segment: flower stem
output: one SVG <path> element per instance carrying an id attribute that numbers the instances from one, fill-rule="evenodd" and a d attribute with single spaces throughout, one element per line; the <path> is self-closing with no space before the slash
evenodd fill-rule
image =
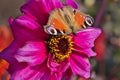
<path id="1" fill-rule="evenodd" d="M 94 26 L 98 26 L 100 22 L 102 16 L 105 9 L 105 8 L 107 1 L 108 0 L 102 0 L 102 2 L 97 15 L 95 21 Z"/>

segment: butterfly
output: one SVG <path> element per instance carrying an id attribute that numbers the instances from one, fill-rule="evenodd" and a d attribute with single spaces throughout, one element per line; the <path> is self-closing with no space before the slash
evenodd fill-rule
<path id="1" fill-rule="evenodd" d="M 74 34 L 78 31 L 79 31 L 86 28 L 88 26 L 92 26 L 94 21 L 94 19 L 90 16 L 86 14 L 81 12 L 77 9 L 75 9 L 69 6 L 65 6 L 62 8 L 58 8 L 54 10 L 51 12 L 48 20 L 47 25 L 44 26 L 44 29 L 46 33 L 53 35 L 61 35 L 73 33 Z"/>

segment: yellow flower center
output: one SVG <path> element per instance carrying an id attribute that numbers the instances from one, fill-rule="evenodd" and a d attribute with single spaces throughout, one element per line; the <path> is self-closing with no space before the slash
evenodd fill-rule
<path id="1" fill-rule="evenodd" d="M 52 36 L 48 42 L 48 44 L 50 51 L 55 57 L 55 61 L 58 62 L 62 61 L 69 57 L 69 56 L 72 52 L 73 48 L 73 44 L 72 39 L 70 36 L 64 35 L 57 35 L 55 36 L 56 35 Z"/>

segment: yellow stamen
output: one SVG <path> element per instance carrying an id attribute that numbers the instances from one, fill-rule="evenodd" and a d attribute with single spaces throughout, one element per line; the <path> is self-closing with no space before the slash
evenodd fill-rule
<path id="1" fill-rule="evenodd" d="M 73 48 L 73 44 L 72 39 L 70 36 L 64 35 L 57 35 L 55 36 L 56 35 L 52 36 L 48 42 L 48 44 L 50 51 L 55 57 L 55 62 L 63 61 L 64 60 L 69 57 L 69 56 L 72 52 Z"/>

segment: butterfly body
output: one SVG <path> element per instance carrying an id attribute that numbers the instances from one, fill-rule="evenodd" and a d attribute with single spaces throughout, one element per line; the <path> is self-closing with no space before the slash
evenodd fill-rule
<path id="1" fill-rule="evenodd" d="M 56 9 L 51 12 L 50 15 L 49 19 L 47 23 L 48 24 L 44 26 L 45 33 L 46 31 L 48 34 L 55 35 L 61 35 L 65 34 L 76 33 L 76 32 L 85 28 L 88 26 L 91 26 L 93 23 L 93 18 L 81 12 L 77 9 L 71 8 L 73 7 L 66 6 L 65 7 Z"/>

